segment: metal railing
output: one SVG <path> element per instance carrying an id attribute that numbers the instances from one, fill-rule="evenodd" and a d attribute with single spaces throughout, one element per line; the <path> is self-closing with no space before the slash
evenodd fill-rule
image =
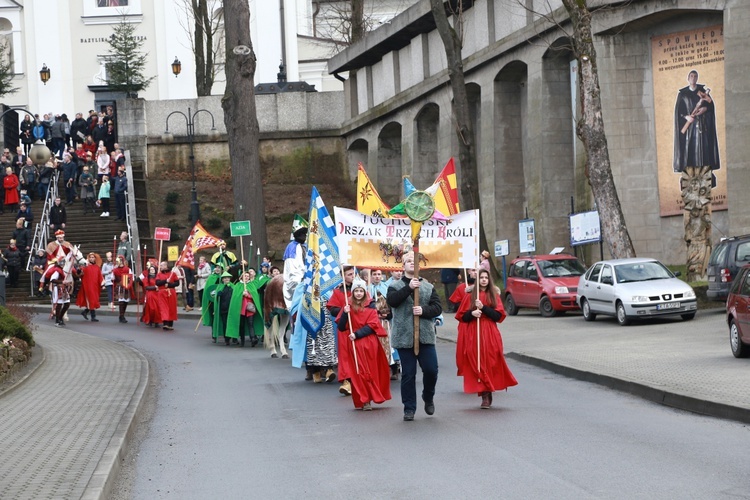
<path id="1" fill-rule="evenodd" d="M 58 195 L 58 184 L 60 172 L 55 171 L 52 175 L 47 190 L 41 216 L 35 227 L 33 240 L 32 238 L 31 250 L 26 267 L 27 272 L 31 269 L 31 261 L 36 251 L 43 248 L 46 252 L 46 247 L 49 237 L 49 211 Z"/>

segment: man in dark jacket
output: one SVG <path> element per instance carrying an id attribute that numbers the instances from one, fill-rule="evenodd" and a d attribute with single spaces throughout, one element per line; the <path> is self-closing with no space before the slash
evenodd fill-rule
<path id="1" fill-rule="evenodd" d="M 82 117 L 82 113 L 77 113 L 70 127 L 70 133 L 72 141 L 74 146 L 78 144 L 83 144 L 85 140 L 86 135 L 88 135 L 88 127 L 86 121 Z"/>
<path id="2" fill-rule="evenodd" d="M 126 221 L 126 196 L 128 185 L 124 167 L 118 168 L 118 174 L 114 181 L 114 188 L 117 216 L 117 220 Z"/>
<path id="3" fill-rule="evenodd" d="M 22 262 L 20 249 L 16 245 L 16 240 L 11 239 L 8 247 L 3 252 L 3 256 L 9 274 L 8 279 L 9 287 L 14 288 L 18 286 L 19 275 Z"/>
<path id="4" fill-rule="evenodd" d="M 63 179 L 66 191 L 66 205 L 70 205 L 73 204 L 76 196 L 76 189 L 75 182 L 77 171 L 77 164 L 72 162 L 72 156 L 68 153 L 63 153 L 63 159 L 62 170 Z"/>
<path id="5" fill-rule="evenodd" d="M 49 215 L 50 227 L 51 233 L 58 229 L 63 229 L 66 227 L 67 217 L 66 210 L 64 206 L 62 206 L 60 197 L 57 197 L 54 201 L 53 205 L 49 208 Z"/>
<path id="6" fill-rule="evenodd" d="M 24 262 L 26 261 L 31 249 L 32 239 L 30 231 L 25 225 L 23 219 L 18 219 L 16 222 L 16 227 L 12 234 L 12 239 L 16 241 L 16 245 L 20 251 Z"/>

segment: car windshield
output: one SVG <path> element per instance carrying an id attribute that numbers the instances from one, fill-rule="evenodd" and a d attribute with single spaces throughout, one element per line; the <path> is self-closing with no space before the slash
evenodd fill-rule
<path id="1" fill-rule="evenodd" d="M 585 269 L 581 263 L 576 259 L 561 259 L 557 260 L 539 260 L 537 263 L 544 277 L 570 277 L 581 276 L 585 271 Z"/>
<path id="2" fill-rule="evenodd" d="M 654 261 L 652 262 L 643 262 L 615 265 L 615 275 L 618 283 L 622 283 L 644 281 L 674 278 L 674 276 L 664 265 L 659 262 Z"/>

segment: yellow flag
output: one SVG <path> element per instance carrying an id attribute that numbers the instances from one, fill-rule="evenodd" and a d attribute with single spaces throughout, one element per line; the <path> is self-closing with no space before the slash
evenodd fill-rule
<path id="1" fill-rule="evenodd" d="M 391 209 L 383 202 L 372 184 L 361 163 L 358 166 L 357 189 L 357 211 L 370 215 L 382 217 L 388 217 L 388 211 Z"/>

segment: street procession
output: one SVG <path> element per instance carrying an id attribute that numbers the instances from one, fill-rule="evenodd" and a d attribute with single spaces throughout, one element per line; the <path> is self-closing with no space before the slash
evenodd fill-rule
<path id="1" fill-rule="evenodd" d="M 455 373 L 463 379 L 464 392 L 480 398 L 479 408 L 491 408 L 494 393 L 518 385 L 504 358 L 499 324 L 507 317 L 499 289 L 493 282 L 488 262 L 479 255 L 479 210 L 459 211 L 455 166 L 451 158 L 433 184 L 422 191 L 403 178 L 403 201 L 391 209 L 381 200 L 361 163 L 358 169 L 356 210 L 336 206 L 331 213 L 314 186 L 306 216 L 295 214 L 280 268 L 268 257 L 245 252 L 246 239 L 252 234 L 249 221 L 231 222 L 231 235 L 237 239 L 239 254 L 228 249 L 227 242 L 209 233 L 198 220 L 173 265 L 163 259 L 161 243 L 153 258 L 132 247 L 125 232 L 104 257 L 94 252 L 86 253 L 65 239 L 65 231 L 59 228 L 46 249 L 46 267 L 39 270 L 35 286 L 52 300 L 49 318 L 58 328 L 77 320 L 98 322 L 97 312 L 108 309 L 124 327 L 135 310 L 136 321 L 125 328 L 171 332 L 177 327 L 179 306 L 187 313 L 179 317 L 181 327 L 202 336 L 218 348 L 265 348 L 272 359 L 287 360 L 293 368 L 304 369 L 304 381 L 333 385 L 339 397 L 350 397 L 354 408 L 365 412 L 392 399 L 392 382 L 399 381 L 404 421 L 413 421 L 420 406 L 428 416 L 435 414 L 435 389 L 438 377 L 437 330 L 449 313 L 459 322 Z M 426 268 L 453 272 L 462 284 L 445 285 L 444 302 L 435 285 L 419 274 Z M 423 385 L 419 403 L 417 395 L 417 366 L 421 368 Z M 135 276 L 136 262 L 144 271 Z"/>

